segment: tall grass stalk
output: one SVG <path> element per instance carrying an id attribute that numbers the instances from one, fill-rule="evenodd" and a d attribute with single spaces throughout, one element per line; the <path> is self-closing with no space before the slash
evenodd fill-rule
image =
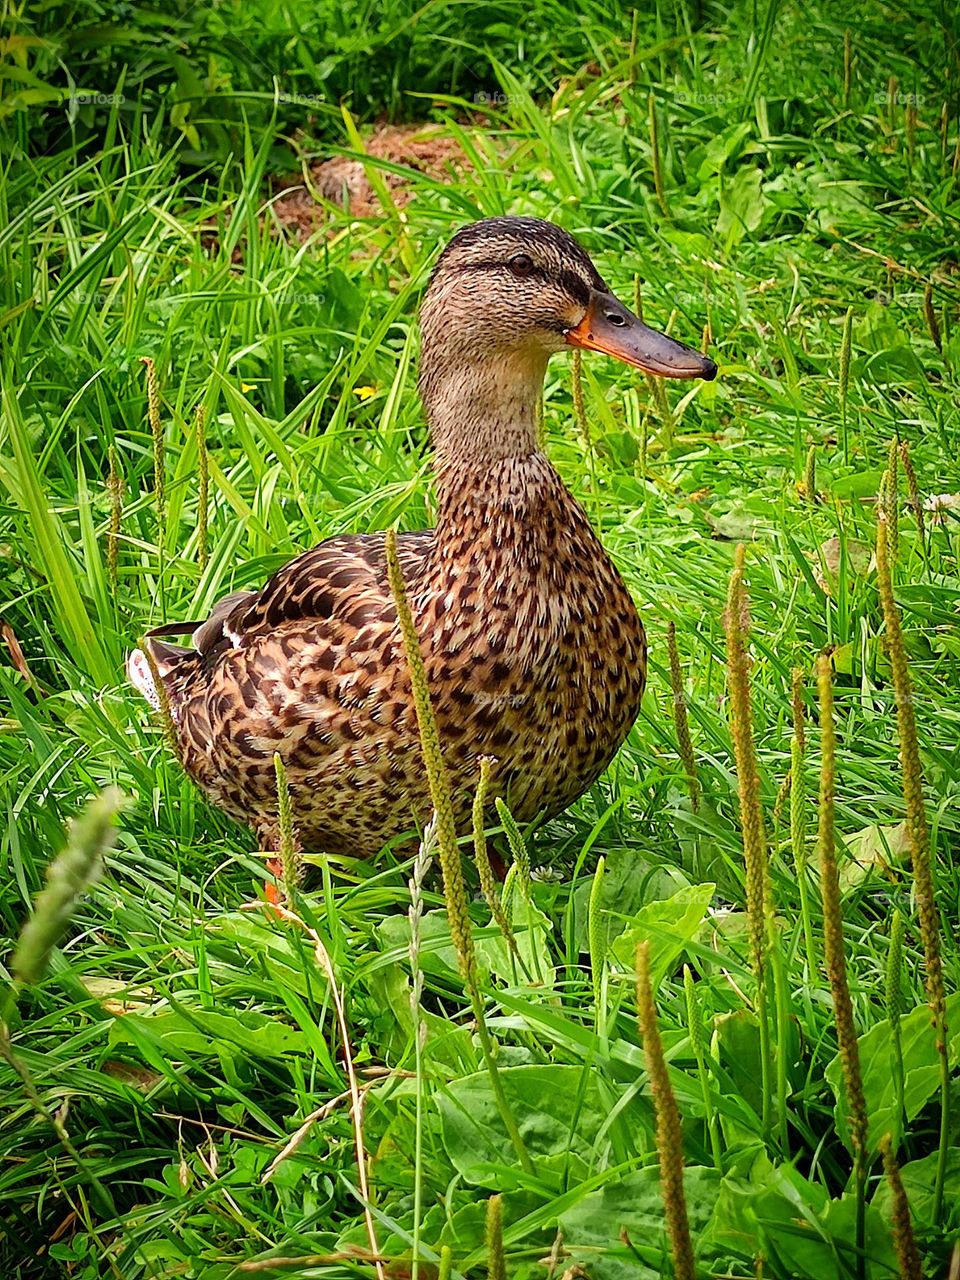
<path id="1" fill-rule="evenodd" d="M 152 651 L 148 638 L 143 636 L 138 646 L 142 652 L 148 665 L 158 702 L 156 714 L 167 746 L 173 756 L 178 762 L 182 764 L 180 743 L 167 689 Z"/>
<path id="2" fill-rule="evenodd" d="M 473 853 L 482 892 L 493 919 L 509 947 L 513 959 L 521 968 L 525 968 L 517 947 L 516 939 L 502 902 L 488 854 L 485 831 L 485 820 L 493 759 L 486 756 L 480 759 L 479 775 L 472 810 Z"/>
<path id="3" fill-rule="evenodd" d="M 818 965 L 812 920 L 808 863 L 806 811 L 807 794 L 805 772 L 805 757 L 806 753 L 803 698 L 803 670 L 793 667 L 791 678 L 793 732 L 791 740 L 790 799 L 790 830 L 791 850 L 797 878 L 808 981 L 813 981 L 818 971 Z"/>
<path id="4" fill-rule="evenodd" d="M 771 1121 L 772 1064 L 767 985 L 769 922 L 771 907 L 767 853 L 750 695 L 750 660 L 747 649 L 750 629 L 749 603 L 744 582 L 745 548 L 741 543 L 736 549 L 724 616 L 727 646 L 729 719 L 736 763 L 745 867 L 750 957 L 756 983 L 757 1014 L 760 1026 L 762 1085 L 762 1121 L 764 1134 L 769 1138 Z"/>
<path id="5" fill-rule="evenodd" d="M 122 527 L 123 505 L 125 489 L 123 474 L 119 466 L 116 448 L 112 443 L 108 450 L 108 473 L 106 485 L 109 503 L 109 515 L 106 562 L 108 582 L 115 597 L 118 588 L 119 572 L 119 545 Z"/>
<path id="6" fill-rule="evenodd" d="M 684 965 L 683 978 L 688 1032 L 696 1063 L 705 1112 L 705 1121 L 715 1168 L 722 1172 L 723 1167 L 722 1152 L 716 1107 L 711 1091 L 706 1062 L 707 1038 L 697 984 L 689 965 Z"/>
<path id="7" fill-rule="evenodd" d="M 670 218 L 670 212 L 665 193 L 659 139 L 659 130 L 654 92 L 648 94 L 648 110 L 649 132 L 651 151 L 651 159 L 656 197 L 660 208 L 665 217 Z"/>
<path id="8" fill-rule="evenodd" d="M 806 455 L 803 484 L 805 501 L 815 505 L 818 501 L 816 473 L 817 452 L 815 444 L 811 444 Z"/>
<path id="9" fill-rule="evenodd" d="M 578 349 L 574 349 L 571 367 L 571 376 L 572 396 L 576 422 L 579 428 L 585 451 L 589 454 L 592 447 L 592 440 L 585 405 L 582 381 L 582 352 Z"/>
<path id="10" fill-rule="evenodd" d="M 891 439 L 888 448 L 888 464 L 882 478 L 879 499 L 879 517 L 885 526 L 891 563 L 895 563 L 899 555 L 899 470 L 898 466 L 899 452 L 897 440 Z"/>
<path id="11" fill-rule="evenodd" d="M 669 448 L 673 441 L 675 426 L 675 421 L 665 384 L 664 379 L 651 375 L 647 375 L 647 380 L 661 425 L 660 442 L 664 448 Z"/>
<path id="12" fill-rule="evenodd" d="M 602 905 L 605 871 L 605 860 L 602 855 L 598 860 L 593 879 L 588 904 L 588 933 L 592 988 L 595 1013 L 595 1028 L 602 1042 L 606 1034 L 606 964 L 608 937 L 607 917 Z"/>
<path id="13" fill-rule="evenodd" d="M 900 444 L 900 460 L 907 482 L 910 506 L 916 522 L 922 551 L 925 559 L 927 554 L 927 543 L 925 517 L 922 498 L 916 473 L 913 465 L 908 441 L 902 440 Z"/>
<path id="14" fill-rule="evenodd" d="M 836 750 L 831 662 L 827 655 L 820 655 L 816 666 L 820 709 L 821 753 L 818 836 L 824 921 L 825 966 L 830 987 L 847 1105 L 847 1119 L 854 1159 L 856 1216 L 857 1269 L 861 1280 L 866 1276 L 866 1181 L 868 1169 L 868 1118 L 844 950 L 838 868 L 836 859 L 834 813 L 836 777 Z"/>
<path id="15" fill-rule="evenodd" d="M 571 377 L 572 397 L 576 421 L 581 436 L 590 482 L 590 491 L 596 494 L 596 462 L 592 436 L 584 398 L 582 367 L 582 351 L 574 348 L 571 369 Z"/>
<path id="16" fill-rule="evenodd" d="M 852 34 L 850 28 L 846 28 L 844 32 L 843 51 L 843 104 L 845 108 L 849 107 L 852 77 Z"/>
<path id="17" fill-rule="evenodd" d="M 202 400 L 197 404 L 194 416 L 194 425 L 197 453 L 198 479 L 197 534 L 198 561 L 201 571 L 206 567 L 209 554 L 209 533 L 208 529 L 209 509 L 209 460 L 206 436 L 205 406 Z"/>
<path id="18" fill-rule="evenodd" d="M 841 449 L 844 462 L 848 462 L 848 437 L 847 432 L 850 374 L 852 346 L 853 310 L 851 306 L 845 314 L 842 333 L 839 362 L 839 393 L 841 412 Z"/>
<path id="19" fill-rule="evenodd" d="M 140 360 L 146 370 L 147 406 L 148 422 L 152 441 L 154 472 L 154 504 L 158 528 L 158 544 L 162 553 L 165 542 L 166 500 L 166 478 L 164 437 L 160 406 L 161 404 L 155 362 L 151 357 L 143 356 Z"/>
<path id="20" fill-rule="evenodd" d="M 896 1104 L 896 1116 L 895 1127 L 891 1136 L 894 1155 L 897 1150 L 904 1120 L 904 1094 L 905 1082 L 900 1019 L 903 1011 L 902 977 L 903 967 L 903 945 L 904 931 L 902 913 L 896 908 L 891 918 L 885 982 L 885 1006 L 894 1049 L 894 1077 Z"/>
<path id="21" fill-rule="evenodd" d="M 945 164 L 948 150 L 950 113 L 948 104 L 945 99 L 942 103 L 939 120 L 941 165 Z"/>
<path id="22" fill-rule="evenodd" d="M 887 115 L 887 122 L 888 126 L 891 131 L 896 127 L 896 112 L 897 104 L 900 98 L 898 90 L 899 84 L 898 78 L 894 75 L 890 75 L 887 82 L 886 101 L 888 110 Z"/>
<path id="23" fill-rule="evenodd" d="M 646 378 L 647 386 L 661 424 L 661 443 L 668 447 L 672 441 L 674 422 L 667 393 L 662 379 L 648 374 Z M 641 476 L 646 478 L 648 471 L 649 433 L 650 408 L 649 403 L 641 417 L 641 434 L 639 468 Z M 641 277 L 637 274 L 634 278 L 634 311 L 642 322 L 644 314 Z"/>
<path id="24" fill-rule="evenodd" d="M 66 846 L 47 867 L 45 886 L 36 899 L 32 913 L 20 934 L 11 963 L 15 983 L 5 996 L 3 1016 L 0 1020 L 0 1055 L 20 1080 L 31 1106 L 51 1128 L 67 1155 L 90 1186 L 99 1211 L 112 1219 L 116 1214 L 116 1207 L 110 1194 L 93 1169 L 76 1148 L 66 1128 L 65 1112 L 50 1110 L 39 1092 L 27 1065 L 13 1047 L 8 1024 L 13 1012 L 20 988 L 40 981 L 80 902 L 102 873 L 103 857 L 114 845 L 116 820 L 125 800 L 118 788 L 110 787 L 90 802 L 68 825 Z"/>
<path id="25" fill-rule="evenodd" d="M 891 1192 L 892 1232 L 901 1280 L 922 1280 L 923 1269 L 913 1227 L 909 1203 L 902 1180 L 894 1142 L 888 1133 L 880 1142 L 885 1172 Z"/>
<path id="26" fill-rule="evenodd" d="M 488 1280 L 506 1280 L 506 1270 L 503 1243 L 502 1196 L 497 1193 L 488 1199 L 486 1211 L 485 1238 L 488 1259 L 487 1270 Z"/>
<path id="27" fill-rule="evenodd" d="M 498 1110 L 519 1161 L 525 1172 L 533 1174 L 533 1165 L 508 1102 L 495 1060 L 495 1049 L 486 1024 L 476 955 L 455 821 L 450 784 L 431 701 L 425 664 L 397 553 L 395 528 L 386 534 L 385 547 L 389 583 L 396 609 L 407 662 L 429 788 L 435 814 L 438 853 L 441 866 L 447 914 L 452 938 L 475 1019 L 482 1052 Z"/>
<path id="28" fill-rule="evenodd" d="M 931 339 L 938 353 L 943 354 L 943 345 L 941 332 L 933 297 L 933 286 L 931 281 L 927 281 L 924 288 L 923 301 L 924 316 Z"/>
<path id="29" fill-rule="evenodd" d="M 431 821 L 426 828 L 415 859 L 409 884 L 410 904 L 408 915 L 410 926 L 409 954 L 411 970 L 410 1005 L 414 1039 L 414 1060 L 416 1084 L 414 1156 L 414 1208 L 411 1280 L 418 1280 L 420 1265 L 420 1243 L 423 1212 L 423 1140 L 425 1097 L 423 1070 L 423 1053 L 426 1035 L 422 1004 L 424 977 L 420 954 L 424 905 L 424 885 L 436 847 L 436 821 Z"/>
<path id="30" fill-rule="evenodd" d="M 286 769 L 281 756 L 278 751 L 274 756 L 274 766 L 276 779 L 278 850 L 284 896 L 287 902 L 296 907 L 300 875 L 299 842 L 295 830 L 290 793 Z"/>
<path id="31" fill-rule="evenodd" d="M 53 951 L 60 941 L 82 898 L 101 875 L 104 855 L 113 846 L 115 822 L 124 802 L 118 789 L 111 787 L 90 802 L 68 826 L 66 847 L 47 867 L 45 887 L 37 897 L 32 914 L 23 928 L 12 959 L 12 971 L 18 984 L 32 984 L 38 982 L 46 970 Z"/>
<path id="32" fill-rule="evenodd" d="M 672 620 L 668 625 L 667 640 L 672 698 L 673 716 L 680 757 L 684 766 L 691 808 L 695 812 L 699 809 L 700 787 L 697 771 L 695 756 L 689 725 L 685 692 L 676 635 L 676 625 Z"/>
<path id="33" fill-rule="evenodd" d="M 643 1043 L 656 1118 L 656 1144 L 659 1162 L 661 1191 L 676 1280 L 695 1280 L 696 1271 L 683 1183 L 683 1147 L 680 1114 L 670 1080 L 659 1031 L 650 974 L 650 941 L 643 941 L 638 945 L 636 955 L 636 997 L 640 1031 Z"/>
<path id="34" fill-rule="evenodd" d="M 320 935 L 293 910 L 277 902 L 271 909 L 274 915 L 301 928 L 313 943 L 314 957 L 328 984 L 341 1039 L 351 1102 L 351 1119 L 358 1174 L 358 1188 L 373 1265 L 379 1280 L 386 1280 L 386 1274 L 377 1238 L 376 1225 L 372 1209 L 368 1165 L 363 1128 L 363 1098 L 359 1084 L 351 1041 L 343 989 L 340 983 L 327 947 Z"/>
<path id="35" fill-rule="evenodd" d="M 924 952 L 925 986 L 932 1017 L 940 1066 L 940 1129 L 934 1197 L 934 1218 L 937 1223 L 942 1219 L 947 1160 L 949 1147 L 950 1101 L 950 1077 L 945 990 L 941 949 L 939 915 L 936 902 L 929 834 L 924 805 L 922 768 L 915 720 L 913 684 L 904 643 L 899 611 L 893 592 L 892 561 L 888 526 L 882 508 L 879 513 L 876 550 L 878 586 L 886 629 L 886 646 L 890 664 L 896 705 L 902 782 L 906 814 L 906 829 Z"/>
<path id="36" fill-rule="evenodd" d="M 513 860 L 515 883 L 522 897 L 527 917 L 528 929 L 532 938 L 533 923 L 531 907 L 531 868 L 529 854 L 525 839 L 508 807 L 501 797 L 496 797 L 495 806 L 506 836 Z M 533 975 L 537 982 L 542 984 L 545 978 L 540 958 L 539 948 L 533 947 Z M 528 972 L 527 966 L 523 971 Z"/>
<path id="37" fill-rule="evenodd" d="M 531 867 L 529 853 L 524 837 L 517 823 L 502 797 L 496 797 L 495 806 L 506 836 L 516 870 L 517 885 L 524 896 L 529 897 L 531 881 Z"/>

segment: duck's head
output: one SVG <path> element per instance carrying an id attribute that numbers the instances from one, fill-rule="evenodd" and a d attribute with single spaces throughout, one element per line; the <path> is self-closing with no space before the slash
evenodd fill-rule
<path id="1" fill-rule="evenodd" d="M 657 376 L 713 379 L 717 366 L 707 356 L 647 326 L 612 293 L 586 252 L 570 234 L 549 222 L 527 217 L 497 217 L 471 224 L 456 233 L 437 262 L 422 305 L 421 391 L 440 447 L 449 433 L 442 419 L 458 418 L 462 429 L 483 431 L 486 417 L 521 417 L 524 404 L 534 413 L 549 355 L 570 346 L 599 351 Z"/>
<path id="2" fill-rule="evenodd" d="M 549 354 L 569 346 L 600 351 L 652 374 L 668 377 L 713 379 L 717 367 L 711 359 L 647 326 L 614 296 L 579 243 L 566 231 L 548 222 L 528 217 L 497 217 L 470 224 L 455 235 L 437 262 L 422 308 L 421 323 L 429 341 L 455 344 L 478 354 L 530 347 Z"/>

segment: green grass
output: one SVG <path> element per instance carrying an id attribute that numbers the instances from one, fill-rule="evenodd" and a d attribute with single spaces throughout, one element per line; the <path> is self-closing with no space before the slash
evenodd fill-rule
<path id="1" fill-rule="evenodd" d="M 844 99 L 844 20 L 829 6 L 664 6 L 621 20 L 590 4 L 535 0 L 519 29 L 501 6 L 429 5 L 413 27 L 407 6 L 347 6 L 360 31 L 323 44 L 333 105 L 316 113 L 244 99 L 273 85 L 248 73 L 255 55 L 310 93 L 319 38 L 288 46 L 257 20 L 222 35 L 225 10 L 179 11 L 176 24 L 70 46 L 58 66 L 47 48 L 30 55 L 38 78 L 111 93 L 124 66 L 124 102 L 86 106 L 73 123 L 53 99 L 16 102 L 4 116 L 0 235 L 3 416 L 0 428 L 0 619 L 19 640 L 31 679 L 0 657 L 0 921 L 11 950 L 72 815 L 110 783 L 129 797 L 104 874 L 82 901 L 42 981 L 17 993 L 11 1045 L 48 1111 L 59 1114 L 83 1169 L 39 1116 L 20 1077 L 0 1063 L 0 1270 L 11 1276 L 227 1279 L 257 1261 L 266 1275 L 371 1276 L 342 1044 L 329 984 L 307 932 L 251 909 L 262 871 L 249 836 L 211 808 L 184 778 L 123 675 L 123 657 L 150 624 L 196 615 L 325 536 L 431 522 L 429 451 L 415 394 L 417 298 L 437 249 L 462 222 L 505 211 L 551 217 L 579 235 L 625 301 L 641 276 L 645 318 L 694 344 L 709 324 L 718 382 L 669 388 L 672 434 L 642 378 L 600 357 L 583 359 L 590 448 L 574 420 L 568 358 L 552 361 L 544 401 L 548 450 L 626 576 L 650 632 L 651 678 L 640 719 L 607 776 L 567 814 L 529 836 L 535 879 L 510 905 L 528 981 L 494 928 L 478 889 L 472 908 L 487 1020 L 505 1090 L 535 1164 L 524 1175 L 496 1111 L 434 872 L 424 883 L 417 972 L 410 965 L 410 862 L 325 863 L 299 904 L 338 975 L 363 1099 L 373 1225 L 391 1275 L 404 1275 L 416 1241 L 425 1278 L 447 1244 L 456 1276 L 485 1274 L 485 1200 L 502 1193 L 507 1275 L 538 1278 L 559 1236 L 555 1275 L 578 1263 L 596 1280 L 671 1274 L 648 1089 L 632 991 L 635 943 L 650 938 L 660 1029 L 683 1124 L 688 1206 L 701 1276 L 795 1277 L 896 1276 L 888 1192 L 876 1143 L 893 1129 L 926 1274 L 943 1275 L 960 1228 L 958 927 L 960 923 L 960 522 L 947 510 L 922 544 L 903 489 L 896 585 L 913 677 L 950 1002 L 953 1111 L 944 1212 L 932 1217 L 941 1105 L 911 878 L 897 829 L 904 817 L 893 698 L 874 566 L 876 498 L 891 436 L 908 439 L 923 495 L 960 493 L 957 55 L 939 7 L 866 4 L 848 15 L 854 63 Z M 857 1262 L 853 1189 L 828 981 L 807 961 L 783 783 L 790 761 L 790 668 L 804 668 L 813 950 L 823 959 L 815 849 L 818 738 L 812 665 L 824 646 L 835 646 L 839 833 L 846 955 L 871 1123 L 865 1261 Z M 300 246 L 270 214 L 270 176 L 352 142 L 335 102 L 342 93 L 359 121 L 383 110 L 440 121 L 470 161 L 455 184 L 412 174 L 413 202 L 364 222 L 332 209 L 324 233 Z M 754 709 L 776 919 L 775 1123 L 764 1131 L 758 1030 L 744 919 L 744 868 L 724 669 L 723 607 L 736 542 L 747 541 Z M 884 980 L 894 910 L 905 927 L 902 1030 L 907 1116 L 900 1126 Z M 703 803 L 693 812 L 673 725 L 665 630 L 676 624 Z M 155 359 L 163 398 L 167 519 L 158 530 L 142 356 Z M 204 404 L 210 453 L 210 557 L 198 566 L 196 406 Z M 111 446 L 126 482 L 116 591 L 106 561 Z M 186 119 L 163 79 L 180 55 L 212 77 Z M 699 1057 L 688 1024 L 682 966 L 691 966 L 707 1035 Z M 845 411 L 839 372 L 844 317 L 853 308 L 852 353 Z M 665 215 L 654 192 L 649 95 L 658 125 Z M 836 538 L 844 552 L 828 593 L 822 588 L 821 548 Z M 309 1116 L 309 1132 L 266 1182 L 263 1173 Z M 938 352 L 923 312 L 927 280 L 942 335 Z M 810 445 L 816 446 L 817 502 L 802 491 Z M 499 98 L 481 119 L 467 114 L 479 90 Z M 327 1259 L 267 1267 L 269 1257 Z M 411 47 L 385 39 L 403 25 Z"/>

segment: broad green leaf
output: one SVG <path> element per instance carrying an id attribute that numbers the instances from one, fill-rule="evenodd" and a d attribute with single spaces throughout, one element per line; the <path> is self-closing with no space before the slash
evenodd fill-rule
<path id="1" fill-rule="evenodd" d="M 167 1056 L 174 1059 L 181 1055 L 204 1057 L 215 1055 L 225 1048 L 263 1058 L 278 1058 L 290 1053 L 303 1053 L 307 1046 L 303 1034 L 276 1018 L 250 1011 L 222 1012 L 200 1008 L 178 1011 L 161 1004 L 150 1014 L 133 1012 L 117 1016 L 111 1028 L 108 1039 L 111 1045 L 138 1045 L 143 1035 L 161 1047 Z"/>
<path id="2" fill-rule="evenodd" d="M 762 1107 L 760 1030 L 756 1015 L 745 1008 L 730 1013 L 721 1015 L 715 1019 L 711 1051 L 713 1056 L 730 1075 L 738 1091 L 759 1116 Z"/>
<path id="3" fill-rule="evenodd" d="M 543 940 L 551 928 L 548 918 L 519 893 L 514 893 L 508 906 L 519 952 L 534 985 L 553 987 L 553 967 Z M 456 950 L 450 936 L 447 914 L 444 908 L 424 913 L 420 923 L 420 962 L 424 972 L 459 979 L 460 970 Z M 475 927 L 474 936 L 477 957 L 483 970 L 502 979 L 510 985 L 524 981 L 523 971 L 518 968 L 507 944 L 493 922 L 482 929 Z M 405 916 L 387 916 L 378 927 L 378 932 L 386 948 L 406 955 L 410 937 L 409 919 Z"/>
<path id="4" fill-rule="evenodd" d="M 789 1164 L 773 1165 L 764 1152 L 757 1157 L 747 1177 L 727 1175 L 722 1182 L 713 1217 L 702 1240 L 722 1253 L 728 1249 L 745 1258 L 753 1258 L 761 1250 L 773 1275 L 814 1278 L 818 1280 L 847 1280 L 852 1273 L 856 1233 L 853 1196 L 845 1196 L 832 1202 L 823 1186 L 809 1182 Z M 888 1228 L 877 1210 L 869 1208 L 867 1218 L 867 1255 L 877 1265 L 876 1277 L 896 1274 Z"/>
<path id="5" fill-rule="evenodd" d="M 915 1227 L 932 1228 L 936 1225 L 934 1216 L 935 1190 L 939 1153 L 935 1150 L 921 1159 L 902 1164 L 900 1171 Z M 954 1145 L 948 1150 L 944 1187 L 945 1221 L 942 1225 L 949 1232 L 960 1232 L 960 1148 Z M 872 1202 L 888 1221 L 892 1215 L 892 1200 L 889 1182 L 885 1179 L 880 1182 Z"/>
<path id="6" fill-rule="evenodd" d="M 293 940 L 296 935 L 282 933 L 272 924 L 251 913 L 235 913 L 222 916 L 216 923 L 216 932 L 229 942 L 251 951 L 261 960 L 273 978 L 303 995 L 325 991 L 327 984 L 326 976 L 313 960 L 309 944 L 301 939 L 299 947 Z"/>
<path id="7" fill-rule="evenodd" d="M 894 1038 L 889 1022 L 883 1020 L 858 1039 L 860 1062 L 869 1123 L 868 1139 L 871 1151 L 876 1151 L 883 1134 L 899 1132 L 899 1119 L 896 1112 L 896 1063 Z M 900 1019 L 904 1078 L 904 1107 L 908 1122 L 935 1096 L 940 1084 L 939 1061 L 929 1008 L 925 1004 L 912 1010 Z M 824 1072 L 837 1100 L 836 1115 L 842 1137 L 849 1147 L 849 1136 L 846 1123 L 846 1104 L 839 1055 L 835 1055 Z M 960 1053 L 960 1029 L 956 1025 L 960 1009 L 960 992 L 947 999 L 947 1014 L 951 1058 Z"/>
<path id="8" fill-rule="evenodd" d="M 686 948 L 697 936 L 713 898 L 715 886 L 711 883 L 682 889 L 666 900 L 650 903 L 638 911 L 611 949 L 611 954 L 627 972 L 633 974 L 637 947 L 642 941 L 649 940 L 651 945 L 651 980 L 654 987 L 673 971 Z"/>
<path id="9" fill-rule="evenodd" d="M 547 1064 L 502 1068 L 499 1073 L 506 1096 L 539 1177 L 555 1187 L 586 1177 L 604 1165 L 610 1142 L 600 1136 L 610 1108 L 590 1068 Z M 443 1144 L 451 1161 L 466 1181 L 500 1191 L 513 1183 L 516 1156 L 497 1107 L 488 1073 L 480 1072 L 449 1083 L 437 1096 Z M 639 1126 L 643 1105 L 636 1098 L 627 1102 L 627 1111 L 635 1112 Z"/>
<path id="10" fill-rule="evenodd" d="M 559 1224 L 570 1259 L 586 1267 L 593 1280 L 650 1280 L 666 1274 L 669 1253 L 658 1167 L 646 1167 L 623 1176 L 617 1176 L 560 1215 Z M 720 1186 L 720 1175 L 715 1169 L 688 1166 L 684 1172 L 684 1188 L 688 1217 L 694 1242 L 698 1241 L 713 1215 Z"/>
<path id="11" fill-rule="evenodd" d="M 608 936 L 611 940 L 626 928 L 632 915 L 649 903 L 666 899 L 681 889 L 689 887 L 689 880 L 679 868 L 666 864 L 647 853 L 630 849 L 614 849 L 606 853 L 601 908 L 609 923 Z M 567 911 L 575 912 L 574 941 L 577 951 L 588 951 L 588 904 L 592 888 L 592 879 L 581 879 L 577 884 Z"/>
<path id="12" fill-rule="evenodd" d="M 720 197 L 720 211 L 716 226 L 717 235 L 723 238 L 728 249 L 737 244 L 747 235 L 759 228 L 767 202 L 762 191 L 761 173 L 758 167 L 752 164 L 741 167 L 731 181 L 723 181 Z"/>
<path id="13" fill-rule="evenodd" d="M 728 126 L 711 137 L 704 146 L 694 149 L 689 158 L 689 167 L 697 165 L 697 181 L 704 183 L 722 171 L 725 165 L 740 149 L 755 127 L 751 122 L 742 122 Z"/>

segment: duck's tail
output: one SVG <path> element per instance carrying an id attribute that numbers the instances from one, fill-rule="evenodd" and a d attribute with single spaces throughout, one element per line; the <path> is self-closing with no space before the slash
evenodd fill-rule
<path id="1" fill-rule="evenodd" d="M 146 640 L 156 670 L 168 696 L 167 700 L 174 714 L 177 701 L 176 692 L 179 681 L 171 678 L 181 663 L 195 661 L 198 656 L 195 650 L 174 646 L 152 637 Z M 137 648 L 129 654 L 126 666 L 129 681 L 156 711 L 161 709 L 161 701 L 156 686 L 151 663 L 143 649 Z"/>

